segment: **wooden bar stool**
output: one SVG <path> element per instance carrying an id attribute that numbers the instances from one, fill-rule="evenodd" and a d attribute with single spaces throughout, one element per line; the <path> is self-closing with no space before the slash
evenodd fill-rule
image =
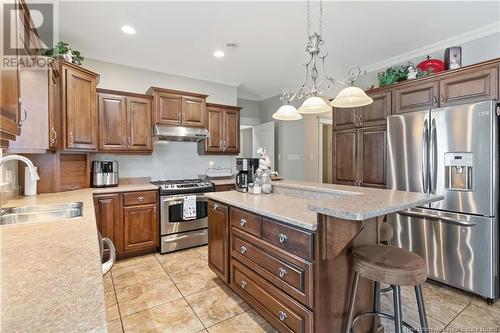
<path id="1" fill-rule="evenodd" d="M 353 268 L 354 274 L 349 306 L 348 317 L 346 325 L 346 333 L 351 333 L 356 321 L 363 316 L 374 315 L 384 318 L 394 320 L 395 328 L 395 333 L 402 333 L 402 326 L 409 328 L 412 332 L 417 332 L 414 328 L 402 320 L 401 293 L 401 286 L 414 286 L 415 290 L 421 328 L 421 332 L 428 332 L 428 327 L 421 285 L 427 280 L 427 273 L 425 260 L 415 253 L 396 247 L 385 245 L 377 244 L 375 245 L 365 245 L 359 246 L 353 249 Z M 360 314 L 354 319 L 355 300 L 360 276 L 374 281 L 375 286 L 375 290 L 380 290 L 380 283 L 389 284 L 393 287 L 394 316 L 380 312 L 378 300 L 374 300 L 374 311 Z M 375 298 L 379 297 L 379 293 L 375 292 Z"/>

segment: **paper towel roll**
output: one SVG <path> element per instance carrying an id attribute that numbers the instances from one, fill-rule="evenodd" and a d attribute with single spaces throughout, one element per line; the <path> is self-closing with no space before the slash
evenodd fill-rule
<path id="1" fill-rule="evenodd" d="M 37 194 L 37 180 L 33 180 L 31 179 L 31 175 L 28 167 L 25 167 L 24 184 L 24 195 L 27 196 L 36 196 Z M 35 170 L 37 170 L 37 167 L 35 167 Z"/>

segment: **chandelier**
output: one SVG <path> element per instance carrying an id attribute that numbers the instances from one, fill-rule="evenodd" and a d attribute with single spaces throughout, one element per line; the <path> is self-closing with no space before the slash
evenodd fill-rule
<path id="1" fill-rule="evenodd" d="M 361 107 L 372 103 L 374 101 L 370 97 L 366 95 L 362 89 L 353 86 L 353 84 L 364 72 L 357 66 L 352 66 L 348 71 L 348 81 L 343 81 L 337 80 L 329 76 L 325 70 L 325 64 L 328 53 L 321 54 L 320 48 L 324 43 L 322 36 L 323 2 L 324 1 L 320 0 L 319 7 L 319 33 L 311 33 L 310 12 L 310 0 L 307 0 L 307 25 L 308 41 L 306 47 L 306 51 L 309 55 L 309 61 L 304 64 L 305 70 L 305 77 L 300 87 L 293 92 L 288 91 L 284 91 L 280 98 L 283 105 L 273 114 L 273 118 L 279 120 L 298 120 L 302 118 L 302 114 L 317 114 L 330 112 L 332 107 L 341 108 Z M 322 96 L 324 89 L 331 89 L 337 83 L 347 84 L 350 86 L 340 91 L 334 100 L 329 105 Z M 297 110 L 291 103 L 295 99 L 299 100 L 305 98 L 301 107 Z"/>

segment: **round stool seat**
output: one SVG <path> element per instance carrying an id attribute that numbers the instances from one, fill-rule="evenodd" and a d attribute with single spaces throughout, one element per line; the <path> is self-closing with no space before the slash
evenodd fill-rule
<path id="1" fill-rule="evenodd" d="M 361 276 L 371 280 L 390 285 L 409 286 L 413 286 L 423 284 L 427 278 L 427 273 L 425 260 L 418 255 L 407 250 L 392 246 L 376 244 L 378 245 L 364 245 L 353 248 L 353 259 L 354 257 L 353 267 L 354 271 L 359 272 Z"/>
<path id="2" fill-rule="evenodd" d="M 389 242 L 393 237 L 393 229 L 392 225 L 386 222 L 382 222 L 380 226 L 380 242 Z"/>

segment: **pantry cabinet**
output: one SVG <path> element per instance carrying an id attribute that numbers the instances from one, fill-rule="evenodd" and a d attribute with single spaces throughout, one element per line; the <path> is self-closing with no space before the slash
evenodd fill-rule
<path id="1" fill-rule="evenodd" d="M 192 127 L 206 127 L 207 117 L 206 101 L 207 95 L 173 90 L 156 87 L 151 87 L 147 92 L 147 94 L 152 95 L 154 99 L 153 102 L 155 110 L 154 115 L 154 123 L 166 125 Z"/>
<path id="2" fill-rule="evenodd" d="M 209 103 L 207 103 L 207 119 L 208 117 L 207 127 L 209 134 L 208 138 L 199 142 L 198 145 L 198 154 L 238 155 L 240 151 L 240 107 L 231 106 Z"/>
<path id="3" fill-rule="evenodd" d="M 391 106 L 392 102 L 391 97 L 391 92 L 390 92 L 372 93 L 367 93 L 373 100 L 372 104 L 366 106 L 354 108 L 333 108 L 333 114 L 334 128 L 335 130 L 342 129 L 371 126 L 386 124 L 386 117 L 391 114 Z"/>
<path id="4" fill-rule="evenodd" d="M 125 152 L 148 153 L 152 152 L 152 97 L 148 95 L 130 93 L 104 89 L 98 89 L 99 138 L 99 151 Z"/>

